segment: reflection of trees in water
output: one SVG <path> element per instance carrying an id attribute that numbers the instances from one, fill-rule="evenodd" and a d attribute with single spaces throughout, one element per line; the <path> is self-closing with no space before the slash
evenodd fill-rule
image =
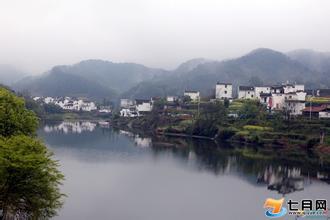
<path id="1" fill-rule="evenodd" d="M 238 175 L 253 184 L 262 185 L 262 184 L 267 185 L 268 190 L 275 190 L 282 194 L 286 194 L 296 191 L 303 190 L 306 184 L 311 184 L 311 178 L 317 178 L 321 180 L 329 180 L 329 166 L 323 167 L 303 161 L 299 164 L 296 160 L 292 162 L 289 160 L 273 159 L 269 159 L 254 157 L 245 157 L 237 148 L 227 143 L 217 144 L 210 141 L 206 141 L 177 138 L 154 137 L 153 140 L 153 151 L 155 155 L 165 151 L 169 151 L 186 161 L 193 162 L 197 169 L 210 171 L 217 175 L 230 174 Z"/>

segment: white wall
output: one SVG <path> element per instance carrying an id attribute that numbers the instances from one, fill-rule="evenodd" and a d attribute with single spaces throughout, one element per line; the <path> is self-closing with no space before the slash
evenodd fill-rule
<path id="1" fill-rule="evenodd" d="M 287 110 L 291 111 L 290 112 L 290 115 L 302 115 L 302 111 L 305 107 L 305 103 L 303 102 L 286 102 L 286 106 Z"/>
<path id="2" fill-rule="evenodd" d="M 192 101 L 198 101 L 200 98 L 200 93 L 198 92 L 194 93 L 196 92 L 184 92 L 184 96 L 189 96 Z"/>
<path id="3" fill-rule="evenodd" d="M 256 99 L 257 97 L 260 101 L 260 94 L 263 93 L 270 93 L 271 88 L 269 87 L 263 87 L 259 86 L 261 87 L 255 87 L 255 93 Z"/>
<path id="4" fill-rule="evenodd" d="M 137 105 L 136 104 L 136 108 L 138 112 L 150 112 L 152 110 L 152 106 L 151 103 L 148 102 L 148 103 L 145 102 Z"/>
<path id="5" fill-rule="evenodd" d="M 272 109 L 281 110 L 286 106 L 284 106 L 285 104 L 285 95 L 283 94 L 272 94 Z"/>
<path id="6" fill-rule="evenodd" d="M 218 84 L 216 85 L 216 89 L 215 98 L 218 99 L 223 99 L 227 98 L 228 99 L 232 99 L 232 85 L 230 84 Z"/>
<path id="7" fill-rule="evenodd" d="M 238 93 L 238 98 L 241 99 L 252 99 L 256 98 L 255 92 L 251 90 L 252 91 L 248 90 L 249 91 L 243 90 L 239 90 Z"/>

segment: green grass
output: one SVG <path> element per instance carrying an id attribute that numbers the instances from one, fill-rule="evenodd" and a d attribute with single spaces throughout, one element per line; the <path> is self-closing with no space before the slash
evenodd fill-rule
<path id="1" fill-rule="evenodd" d="M 244 131 L 245 130 L 252 131 L 270 131 L 274 130 L 270 127 L 266 127 L 255 125 L 247 125 L 243 126 Z"/>

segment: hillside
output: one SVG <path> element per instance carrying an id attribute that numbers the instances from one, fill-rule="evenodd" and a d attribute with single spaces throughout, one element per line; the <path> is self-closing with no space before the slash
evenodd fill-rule
<path id="1" fill-rule="evenodd" d="M 130 63 L 113 63 L 108 61 L 96 60 L 87 60 L 73 65 L 57 66 L 41 76 L 25 78 L 14 85 L 15 90 L 28 90 L 34 95 L 43 95 L 60 96 L 64 95 L 73 96 L 84 96 L 97 99 L 107 98 L 114 99 L 122 97 L 129 98 L 149 98 L 153 96 L 181 95 L 185 89 L 200 90 L 203 96 L 212 96 L 216 81 L 233 83 L 234 87 L 234 95 L 238 85 L 278 84 L 287 81 L 306 84 L 306 88 L 325 88 L 330 87 L 330 72 L 328 66 L 327 54 L 321 54 L 302 51 L 297 51 L 286 54 L 269 49 L 261 48 L 253 51 L 241 57 L 234 59 L 222 61 L 213 61 L 200 58 L 187 61 L 178 66 L 178 68 L 172 71 L 168 71 L 160 69 L 149 68 L 142 65 Z"/>
<path id="2" fill-rule="evenodd" d="M 14 88 L 18 91 L 28 91 L 31 95 L 38 96 L 54 96 L 52 97 L 61 96 L 86 97 L 94 99 L 98 99 L 105 98 L 113 99 L 116 95 L 114 91 L 101 85 L 94 81 L 88 80 L 82 77 L 73 74 L 67 73 L 62 72 L 60 68 L 53 68 L 51 72 L 43 75 L 39 77 L 30 78 L 26 78 L 15 84 Z"/>
<path id="3" fill-rule="evenodd" d="M 20 91 L 24 90 L 29 92 L 34 95 L 41 95 L 60 96 L 64 95 L 71 96 L 84 96 L 97 99 L 106 98 L 114 98 L 116 93 L 118 94 L 131 88 L 140 82 L 151 79 L 156 76 L 167 71 L 157 69 L 149 68 L 142 65 L 130 63 L 113 63 L 108 61 L 98 60 L 87 60 L 73 65 L 67 65 L 57 66 L 41 76 L 35 77 L 28 77 L 21 80 L 13 85 L 16 90 Z"/>
<path id="4" fill-rule="evenodd" d="M 314 70 L 312 70 L 299 62 L 293 60 L 284 54 L 273 50 L 261 48 L 253 51 L 244 56 L 231 60 L 219 62 L 209 62 L 198 65 L 190 71 L 181 74 L 177 74 L 166 77 L 151 80 L 139 84 L 127 92 L 123 94 L 123 97 L 141 97 L 145 98 L 150 96 L 167 95 L 165 94 L 177 95 L 181 94 L 186 89 L 200 90 L 204 96 L 211 95 L 217 81 L 233 83 L 235 89 L 239 85 L 253 85 L 255 82 L 267 84 L 274 84 L 283 82 L 288 80 L 292 82 L 305 83 L 307 87 L 323 87 L 330 86 L 330 83 L 326 76 Z"/>
<path id="5" fill-rule="evenodd" d="M 301 49 L 299 50 L 295 50 L 288 53 L 287 54 L 290 58 L 295 60 L 313 70 L 315 70 L 322 73 L 326 73 L 330 74 L 330 53 L 320 52 L 315 51 L 306 49 Z"/>

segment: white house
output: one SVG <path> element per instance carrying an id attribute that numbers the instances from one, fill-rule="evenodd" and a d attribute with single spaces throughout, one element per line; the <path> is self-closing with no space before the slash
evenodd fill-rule
<path id="1" fill-rule="evenodd" d="M 269 94 L 271 91 L 271 87 L 269 86 L 256 86 L 255 88 L 254 86 L 255 95 L 257 99 L 261 100 L 261 94 Z"/>
<path id="2" fill-rule="evenodd" d="M 270 102 L 270 108 L 273 110 L 282 110 L 285 106 L 285 95 L 281 93 L 272 93 L 272 94 Z"/>
<path id="3" fill-rule="evenodd" d="M 134 101 L 130 99 L 121 99 L 120 102 L 120 107 L 123 108 L 129 108 L 135 105 Z"/>
<path id="4" fill-rule="evenodd" d="M 219 81 L 216 85 L 215 94 L 215 98 L 218 99 L 231 99 L 233 98 L 232 93 L 233 95 L 232 89 L 233 91 L 232 84 L 230 83 L 219 83 Z"/>
<path id="5" fill-rule="evenodd" d="M 136 110 L 135 108 L 124 108 L 120 110 L 120 116 L 123 117 L 138 117 L 139 115 L 139 114 Z"/>
<path id="6" fill-rule="evenodd" d="M 84 102 L 80 105 L 82 106 L 79 106 L 82 111 L 88 111 L 88 112 L 92 111 L 97 110 L 97 108 L 94 102 Z"/>
<path id="7" fill-rule="evenodd" d="M 178 97 L 176 96 L 167 96 L 166 99 L 167 102 L 174 102 L 178 100 Z"/>
<path id="8" fill-rule="evenodd" d="M 150 100 L 146 100 L 139 99 L 135 100 L 136 105 L 136 109 L 139 113 L 140 114 L 144 112 L 148 112 L 152 111 L 152 105 Z"/>
<path id="9" fill-rule="evenodd" d="M 293 92 L 304 91 L 304 85 L 292 84 L 287 83 L 283 84 L 284 93 L 289 93 Z"/>
<path id="10" fill-rule="evenodd" d="M 47 104 L 49 104 L 54 102 L 54 98 L 50 97 L 46 97 L 45 99 L 44 97 L 44 102 Z"/>
<path id="11" fill-rule="evenodd" d="M 200 100 L 200 92 L 198 91 L 185 91 L 184 94 L 184 96 L 186 96 L 190 98 L 191 100 L 191 101 L 195 102 Z"/>
<path id="12" fill-rule="evenodd" d="M 252 99 L 256 98 L 255 91 L 254 92 L 254 87 L 248 86 L 239 86 L 238 89 L 238 99 Z"/>
<path id="13" fill-rule="evenodd" d="M 112 106 L 100 106 L 98 112 L 101 113 L 111 113 L 112 112 L 111 107 Z"/>
<path id="14" fill-rule="evenodd" d="M 291 115 L 302 115 L 302 112 L 305 107 L 305 101 L 294 100 L 292 99 L 288 99 L 286 100 L 285 101 L 285 108 L 290 114 Z"/>
<path id="15" fill-rule="evenodd" d="M 37 101 L 41 99 L 42 98 L 37 96 L 32 98 L 34 99 L 32 100 Z"/>

